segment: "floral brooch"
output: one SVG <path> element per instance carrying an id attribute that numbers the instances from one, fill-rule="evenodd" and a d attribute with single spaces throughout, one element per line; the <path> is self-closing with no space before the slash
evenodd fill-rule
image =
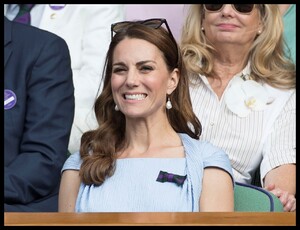
<path id="1" fill-rule="evenodd" d="M 267 104 L 271 103 L 269 99 L 269 95 L 266 89 L 262 85 L 255 81 L 251 79 L 249 75 L 242 74 L 241 77 L 234 78 L 231 87 L 227 91 L 225 95 L 225 102 L 227 106 L 232 112 L 236 114 L 240 117 L 245 117 L 252 111 L 259 111 L 264 110 Z"/>

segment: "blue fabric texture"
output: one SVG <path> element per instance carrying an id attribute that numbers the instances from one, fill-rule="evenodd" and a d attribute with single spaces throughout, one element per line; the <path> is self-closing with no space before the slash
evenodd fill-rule
<path id="1" fill-rule="evenodd" d="M 204 168 L 211 166 L 221 168 L 229 173 L 233 179 L 233 175 L 230 162 L 225 152 L 207 142 L 203 142 L 192 138 L 185 134 L 180 134 L 185 151 L 186 158 L 132 158 L 118 159 L 116 163 L 116 170 L 113 176 L 106 179 L 104 183 L 100 186 L 88 185 L 81 184 L 78 195 L 76 205 L 76 212 L 199 212 L 199 200 L 202 188 L 202 178 Z M 162 183 L 156 180 L 161 171 L 187 177 L 182 185 L 179 186 L 175 183 L 170 182 L 166 183 Z M 77 151 L 69 157 L 65 163 L 62 171 L 69 169 L 79 170 L 81 163 L 80 155 Z"/>

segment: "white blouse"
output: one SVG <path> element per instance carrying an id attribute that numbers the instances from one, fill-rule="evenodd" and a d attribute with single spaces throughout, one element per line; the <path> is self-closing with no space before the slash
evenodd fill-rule
<path id="1" fill-rule="evenodd" d="M 281 165 L 291 163 L 296 163 L 296 90 L 283 90 L 277 89 L 265 84 L 256 90 L 255 84 L 252 89 L 249 83 L 247 86 L 241 85 L 245 82 L 240 76 L 249 74 L 249 65 L 242 72 L 233 77 L 226 88 L 220 101 L 210 86 L 205 76 L 200 76 L 198 87 L 190 86 L 191 98 L 194 110 L 202 125 L 202 133 L 199 139 L 208 141 L 224 150 L 229 156 L 233 168 L 234 178 L 237 182 L 251 183 L 251 179 L 256 168 L 260 166 L 261 179 L 263 179 L 268 172 L 274 168 Z M 255 107 L 247 106 L 245 102 L 257 99 L 262 101 L 266 94 L 268 99 L 266 103 L 259 110 L 255 110 Z M 246 93 L 253 95 L 247 98 Z M 235 108 L 230 110 L 229 108 Z"/>

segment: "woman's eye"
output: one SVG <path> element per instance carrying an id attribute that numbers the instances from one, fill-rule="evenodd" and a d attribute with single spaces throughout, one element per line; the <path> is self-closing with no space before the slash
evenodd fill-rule
<path id="1" fill-rule="evenodd" d="M 153 69 L 153 67 L 149 66 L 141 66 L 140 70 L 143 71 L 152 71 Z"/>
<path id="2" fill-rule="evenodd" d="M 118 67 L 113 69 L 113 73 L 118 73 L 123 71 L 127 71 L 126 70 L 125 68 Z"/>

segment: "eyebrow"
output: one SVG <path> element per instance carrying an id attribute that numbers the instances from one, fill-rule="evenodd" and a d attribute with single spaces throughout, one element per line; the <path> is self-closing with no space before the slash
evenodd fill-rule
<path id="1" fill-rule="evenodd" d="M 146 64 L 150 62 L 151 63 L 156 64 L 156 62 L 152 60 L 144 60 L 146 61 L 141 61 L 136 63 L 137 66 L 142 66 L 140 65 Z M 113 66 L 119 65 L 124 66 L 125 66 L 125 63 L 123 62 L 116 62 L 118 63 L 114 63 Z"/>

